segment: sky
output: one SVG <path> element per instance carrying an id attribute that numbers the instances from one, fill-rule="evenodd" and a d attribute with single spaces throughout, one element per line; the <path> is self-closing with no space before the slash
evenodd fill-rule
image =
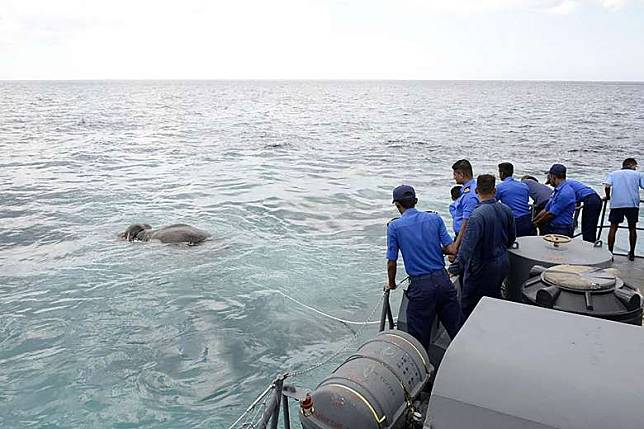
<path id="1" fill-rule="evenodd" d="M 571 80 L 644 81 L 644 0 L 229 0 L 183 0 L 179 1 L 147 0 L 0 0 L 0 79 L 448 79 Z"/>

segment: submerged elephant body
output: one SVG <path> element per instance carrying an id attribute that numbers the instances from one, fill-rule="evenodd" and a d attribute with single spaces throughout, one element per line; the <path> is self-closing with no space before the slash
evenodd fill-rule
<path id="1" fill-rule="evenodd" d="M 153 229 L 149 224 L 133 224 L 128 227 L 125 232 L 121 233 L 121 238 L 131 241 L 146 241 L 157 240 L 163 243 L 180 243 L 197 244 L 207 239 L 211 235 L 204 231 L 186 224 L 175 224 L 162 227 L 158 229 Z"/>

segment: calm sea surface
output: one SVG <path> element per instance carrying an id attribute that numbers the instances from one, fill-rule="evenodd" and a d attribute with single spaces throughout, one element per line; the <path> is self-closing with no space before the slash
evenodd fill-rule
<path id="1" fill-rule="evenodd" d="M 385 224 L 395 213 L 390 197 L 391 188 L 403 182 L 416 186 L 421 208 L 439 211 L 447 219 L 452 162 L 465 157 L 472 160 L 476 173 L 495 173 L 498 161 L 513 161 L 518 174 L 542 176 L 552 162 L 565 162 L 570 175 L 600 190 L 602 177 L 631 155 L 644 162 L 644 84 L 497 82 L 150 82 L 0 82 L 0 427 L 187 428 L 225 428 L 282 369 L 306 367 L 333 352 L 353 334 L 350 329 L 293 304 L 275 291 L 280 291 L 337 316 L 360 321 L 378 300 L 385 277 Z M 115 235 L 135 221 L 154 225 L 189 223 L 213 233 L 213 239 L 197 247 L 121 242 Z M 310 388 L 331 369 L 327 366 L 293 381 Z"/>

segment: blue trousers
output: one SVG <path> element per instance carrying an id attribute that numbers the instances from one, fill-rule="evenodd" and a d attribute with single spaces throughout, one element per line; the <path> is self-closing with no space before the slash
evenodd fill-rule
<path id="1" fill-rule="evenodd" d="M 553 226 L 549 224 L 541 226 L 541 235 L 552 234 L 558 234 L 567 236 L 572 238 L 574 234 L 574 225 L 562 226 Z"/>
<path id="2" fill-rule="evenodd" d="M 595 193 L 587 196 L 583 199 L 582 219 L 581 224 L 582 236 L 584 241 L 595 242 L 597 238 L 596 231 L 602 207 L 602 202 L 600 197 Z"/>
<path id="3" fill-rule="evenodd" d="M 536 230 L 532 222 L 532 216 L 533 215 L 530 214 L 515 218 L 516 234 L 517 237 L 527 236 L 531 236 L 536 235 Z"/>
<path id="4" fill-rule="evenodd" d="M 411 277 L 410 285 L 406 292 L 408 300 L 407 315 L 407 322 L 408 332 L 421 342 L 425 349 L 429 348 L 432 325 L 437 315 L 440 321 L 452 339 L 455 336 L 462 324 L 464 318 L 457 297 L 457 293 L 448 276 L 447 271 L 443 269 L 435 271 L 429 274 L 417 277 Z"/>
<path id="5" fill-rule="evenodd" d="M 501 298 L 501 289 L 502 283 L 510 271 L 510 265 L 507 253 L 491 260 L 479 262 L 472 262 L 465 268 L 464 281 L 461 291 L 462 295 L 461 300 L 463 311 L 466 317 L 469 316 L 483 296 L 487 296 L 495 298 Z"/>

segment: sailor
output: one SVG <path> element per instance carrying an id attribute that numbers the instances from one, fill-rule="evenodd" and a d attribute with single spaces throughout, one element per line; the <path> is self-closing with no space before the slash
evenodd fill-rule
<path id="1" fill-rule="evenodd" d="M 466 317 L 470 314 L 483 296 L 501 298 L 501 284 L 509 273 L 510 265 L 507 250 L 516 239 L 515 223 L 513 213 L 509 207 L 495 199 L 495 176 L 485 174 L 478 176 L 476 192 L 481 203 L 472 213 L 455 261 L 449 268 L 450 273 L 454 275 L 464 273 L 464 279 L 461 292 L 461 304 Z"/>
<path id="2" fill-rule="evenodd" d="M 552 195 L 553 191 L 549 186 L 540 183 L 535 177 L 526 175 L 522 177 L 521 181 L 527 185 L 529 189 L 529 195 L 533 202 L 533 212 L 535 215 L 541 212 L 545 207 L 545 206 L 550 199 Z"/>
<path id="3" fill-rule="evenodd" d="M 454 220 L 455 224 L 460 225 L 457 232 L 457 237 L 455 243 L 457 250 L 462 240 L 462 237 L 467 228 L 468 220 L 475 208 L 480 204 L 475 192 L 476 186 L 476 181 L 473 177 L 473 171 L 471 163 L 465 159 L 457 160 L 452 166 L 453 172 L 453 177 L 456 183 L 463 186 L 462 191 L 462 195 L 456 201 L 454 215 Z"/>
<path id="4" fill-rule="evenodd" d="M 623 161 L 622 168 L 609 174 L 604 181 L 605 189 L 606 199 L 610 201 L 610 211 L 609 215 L 610 227 L 608 238 L 608 248 L 613 253 L 616 232 L 620 223 L 626 218 L 628 223 L 630 248 L 628 256 L 629 260 L 633 261 L 635 257 L 635 250 L 637 239 L 637 231 L 636 227 L 639 217 L 639 207 L 640 199 L 639 188 L 644 189 L 644 174 L 637 171 L 638 165 L 634 158 L 628 158 Z"/>
<path id="5" fill-rule="evenodd" d="M 462 194 L 462 185 L 457 185 L 452 187 L 450 191 L 452 202 L 449 206 L 449 212 L 453 222 L 453 230 L 456 237 L 460 228 L 460 222 L 457 223 L 455 218 L 456 210 L 456 202 Z"/>
<path id="6" fill-rule="evenodd" d="M 496 187 L 496 199 L 509 207 L 512 211 L 514 217 L 516 228 L 516 235 L 519 237 L 524 236 L 535 235 L 536 231 L 532 223 L 532 216 L 529 206 L 529 196 L 530 192 L 527 185 L 513 178 L 514 168 L 512 164 L 508 162 L 498 163 L 499 176 L 501 181 Z"/>
<path id="7" fill-rule="evenodd" d="M 572 238 L 574 233 L 574 225 L 573 220 L 576 204 L 576 196 L 574 190 L 566 181 L 566 167 L 561 164 L 553 164 L 548 173 L 548 182 L 555 187 L 552 197 L 541 212 L 537 215 L 534 221 L 535 226 L 539 227 L 542 234 L 558 234 L 565 235 Z"/>
<path id="8" fill-rule="evenodd" d="M 446 271 L 443 252 L 454 252 L 453 242 L 441 217 L 437 213 L 421 212 L 416 209 L 417 200 L 414 188 L 405 184 L 393 189 L 393 202 L 402 216 L 390 222 L 387 228 L 387 264 L 388 280 L 384 289 L 395 289 L 398 253 L 399 249 L 402 254 L 405 270 L 410 278 L 410 285 L 405 294 L 409 301 L 407 311 L 408 332 L 416 338 L 427 348 L 429 346 L 432 325 L 437 314 L 450 337 L 454 337 L 460 328 L 463 318 L 456 291 Z"/>
<path id="9" fill-rule="evenodd" d="M 576 199 L 577 204 L 583 203 L 582 210 L 581 209 L 582 215 L 581 227 L 583 240 L 594 243 L 597 239 L 596 231 L 602 207 L 602 201 L 599 195 L 590 187 L 578 181 L 572 180 L 567 180 L 568 185 L 575 191 Z"/>

